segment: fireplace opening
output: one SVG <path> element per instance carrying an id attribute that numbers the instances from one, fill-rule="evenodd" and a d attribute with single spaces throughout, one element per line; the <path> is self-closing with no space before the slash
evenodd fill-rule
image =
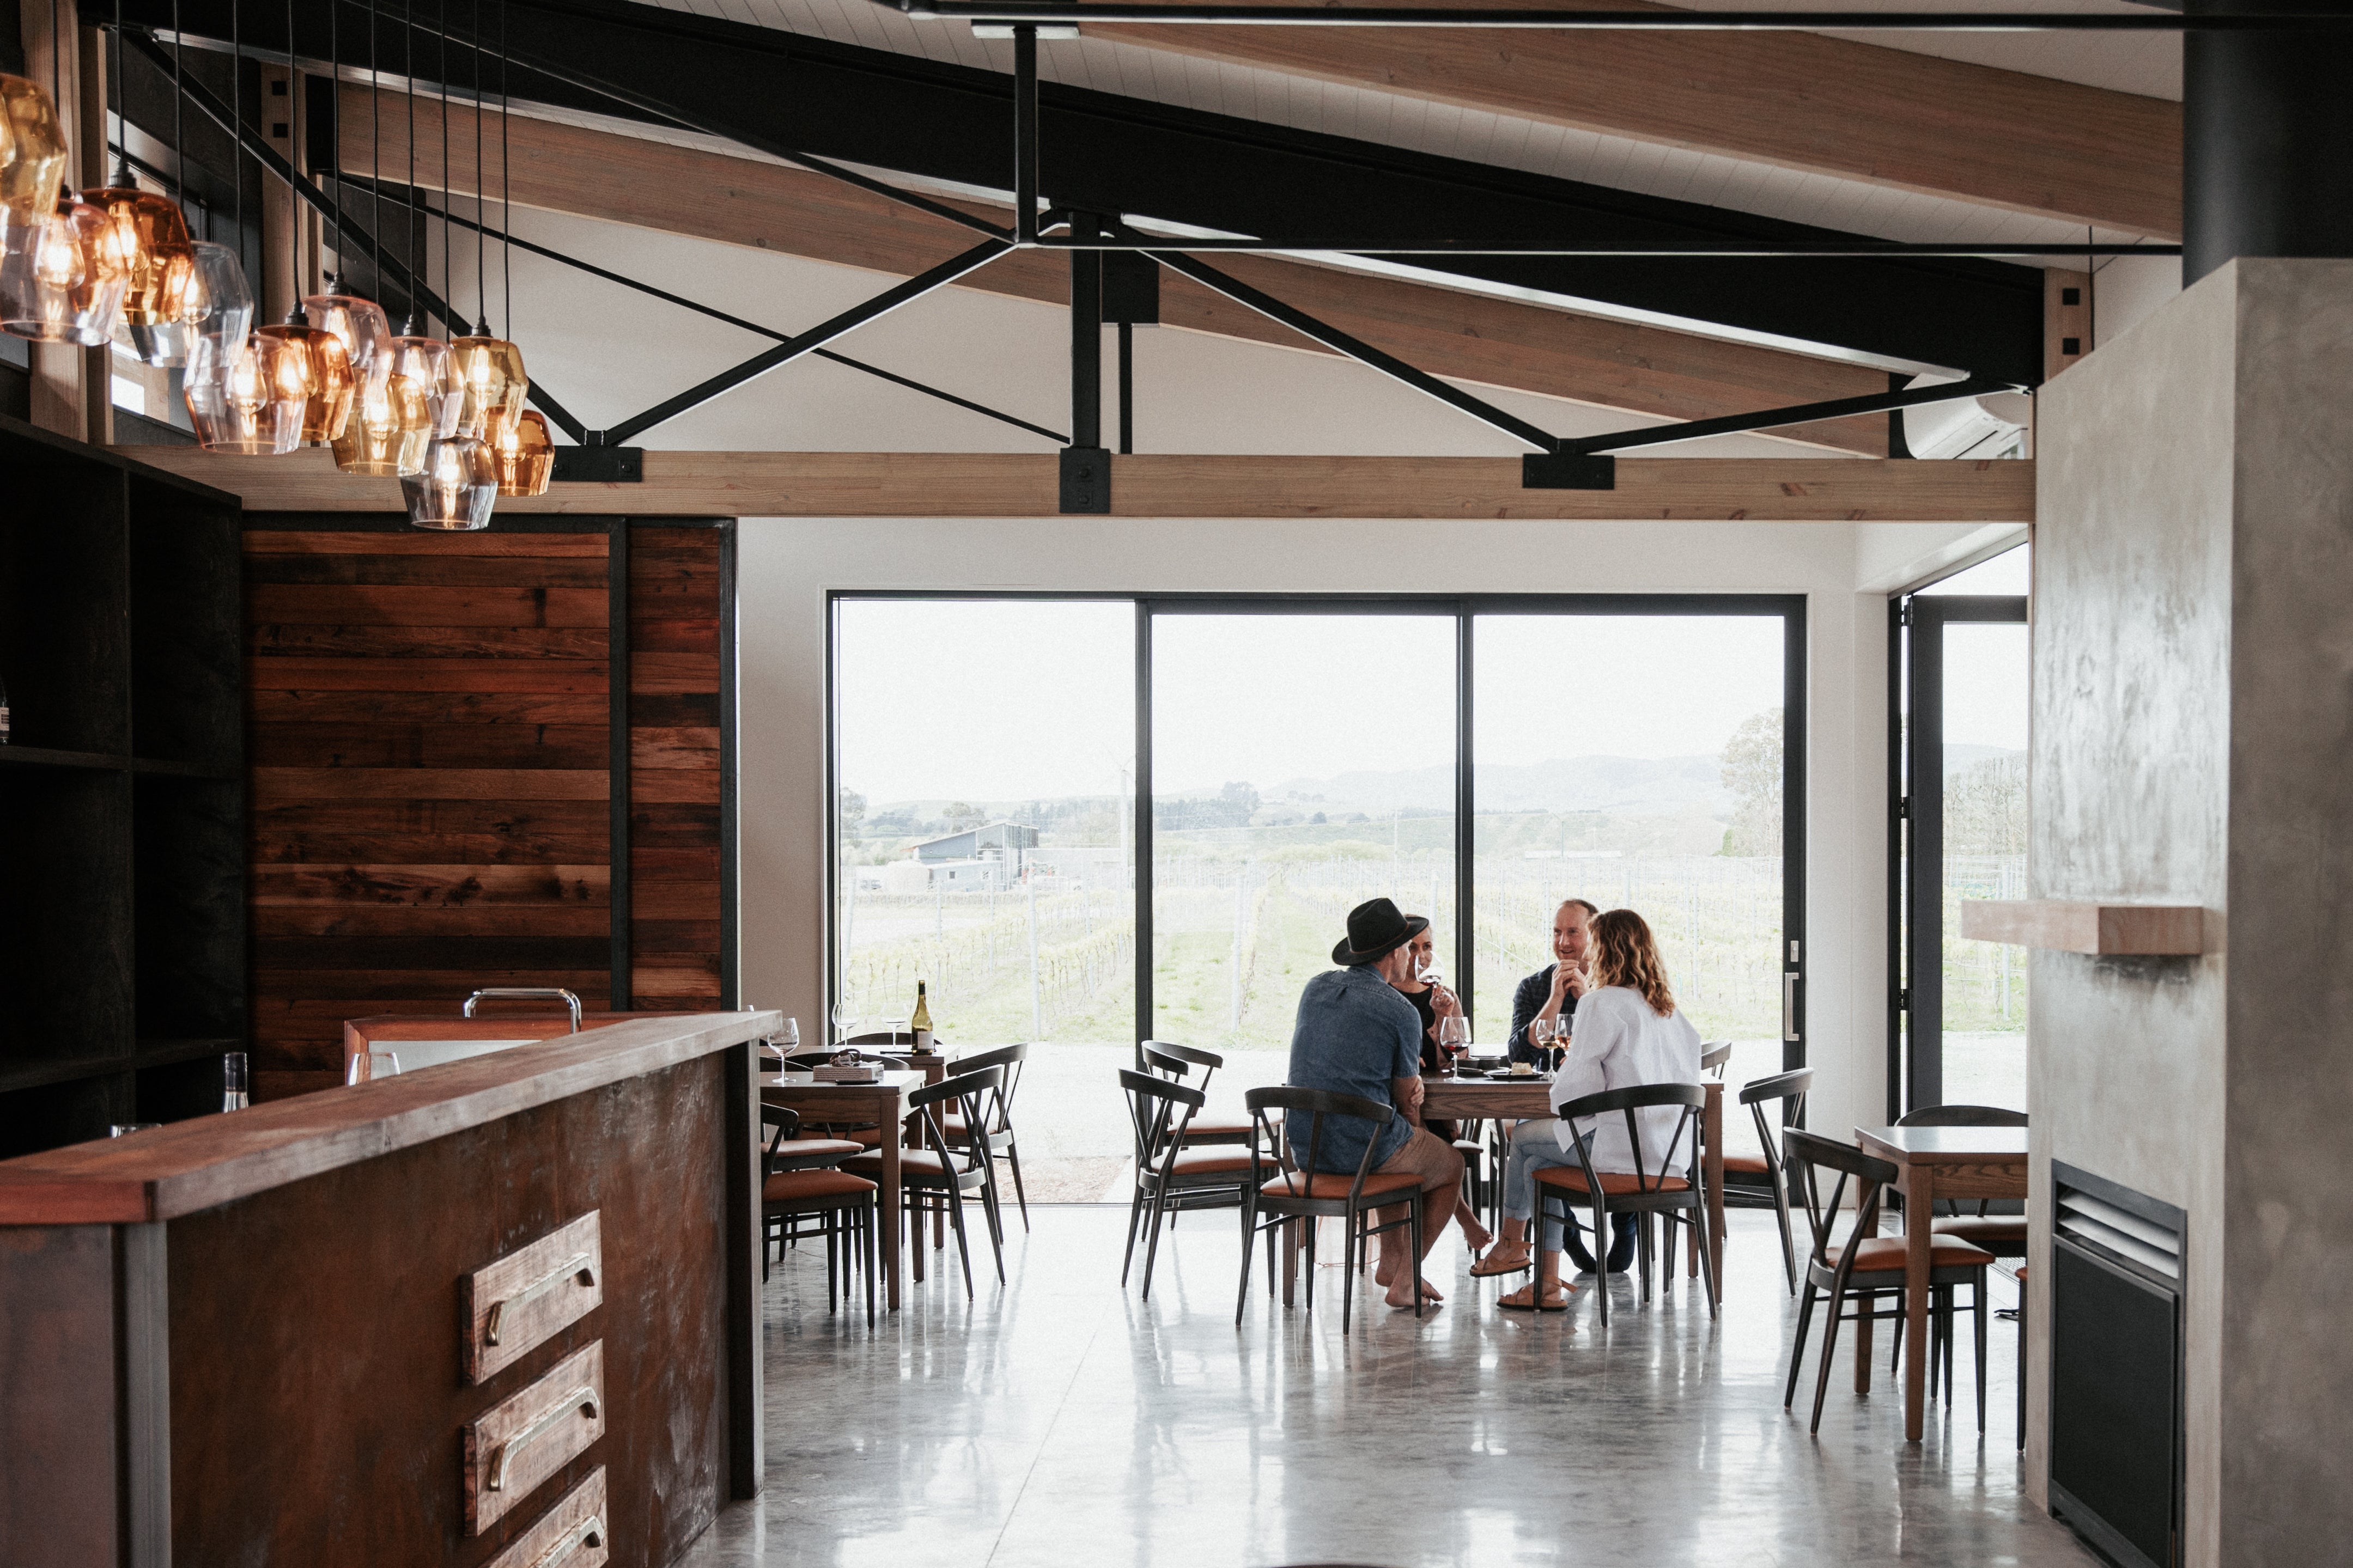
<path id="1" fill-rule="evenodd" d="M 2052 1247 L 2049 1431 L 2051 1510 L 2105 1556 L 2127 1568 L 2177 1568 L 2181 1560 L 2184 1431 L 2181 1312 L 2187 1212 L 2062 1163 L 2054 1162 L 2054 1218 Z"/>

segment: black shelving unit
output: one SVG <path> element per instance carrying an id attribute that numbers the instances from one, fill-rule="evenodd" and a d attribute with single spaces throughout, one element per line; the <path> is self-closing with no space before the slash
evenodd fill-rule
<path id="1" fill-rule="evenodd" d="M 13 743 L 0 747 L 0 1158 L 104 1136 L 111 1122 L 169 1121 L 219 1110 L 222 1054 L 246 1047 L 248 1035 L 244 720 L 238 502 L 235 497 L 0 416 L 0 669 L 13 710 Z"/>

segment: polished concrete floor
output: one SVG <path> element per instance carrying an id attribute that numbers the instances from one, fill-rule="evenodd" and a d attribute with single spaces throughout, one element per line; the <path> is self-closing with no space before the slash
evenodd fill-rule
<path id="1" fill-rule="evenodd" d="M 1812 1367 L 1796 1415 L 1780 1408 L 1795 1306 L 1785 1294 L 1769 1214 L 1736 1213 L 1724 1318 L 1712 1326 L 1696 1291 L 1638 1308 L 1630 1281 L 1616 1281 L 1611 1328 L 1599 1328 L 1590 1288 L 1566 1316 L 1501 1313 L 1451 1235 L 1429 1275 L 1451 1300 L 1421 1323 L 1373 1303 L 1344 1341 L 1335 1290 L 1310 1320 L 1254 1292 L 1241 1330 L 1232 1324 L 1239 1247 L 1232 1215 L 1194 1215 L 1171 1237 L 1148 1305 L 1118 1286 L 1124 1212 L 1110 1207 L 1035 1207 L 1028 1237 L 1015 1226 L 1000 1289 L 980 1242 L 978 1300 L 967 1306 L 950 1247 L 900 1314 L 870 1331 L 861 1313 L 826 1314 L 822 1250 L 804 1250 L 778 1267 L 766 1293 L 767 1491 L 727 1511 L 685 1559 L 695 1568 L 777 1564 L 1201 1565 L 1505 1563 L 2091 1565 L 2097 1560 L 2023 1500 L 2013 1439 L 2014 1326 L 1992 1323 L 1987 1436 L 1976 1434 L 1964 1319 L 1958 1407 L 1935 1406 L 1927 1441 L 1907 1450 L 1883 1333 L 1875 1393 L 1853 1395 L 1844 1343 L 1819 1439 L 1805 1430 Z"/>

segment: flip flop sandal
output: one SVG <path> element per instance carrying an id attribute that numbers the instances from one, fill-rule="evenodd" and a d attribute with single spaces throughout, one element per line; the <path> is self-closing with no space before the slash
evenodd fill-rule
<path id="1" fill-rule="evenodd" d="M 1485 1259 L 1474 1262 L 1469 1272 L 1473 1279 L 1497 1278 L 1526 1271 L 1533 1267 L 1533 1253 L 1525 1260 L 1516 1264 L 1488 1267 Z"/>
<path id="2" fill-rule="evenodd" d="M 1528 1301 L 1516 1301 L 1507 1299 L 1499 1299 L 1496 1304 L 1503 1310 L 1522 1312 L 1565 1312 L 1569 1309 L 1566 1300 L 1557 1305 L 1546 1304 L 1532 1294 Z"/>

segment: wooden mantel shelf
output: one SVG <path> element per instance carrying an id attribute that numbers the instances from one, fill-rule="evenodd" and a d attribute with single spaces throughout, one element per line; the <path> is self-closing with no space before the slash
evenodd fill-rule
<path id="1" fill-rule="evenodd" d="M 1964 900 L 1961 904 L 1961 933 L 1964 939 L 2008 943 L 2044 950 L 2102 955 L 2192 955 L 2222 951 L 2222 916 L 2200 906 L 2116 903 L 2062 900 Z"/>
<path id="2" fill-rule="evenodd" d="M 276 1100 L 228 1115 L 194 1118 L 129 1136 L 0 1161 L 0 1226 L 126 1224 L 168 1220 L 483 1124 L 747 1042 L 780 1026 L 780 1014 L 743 1012 L 638 1018 L 369 1083 Z"/>

